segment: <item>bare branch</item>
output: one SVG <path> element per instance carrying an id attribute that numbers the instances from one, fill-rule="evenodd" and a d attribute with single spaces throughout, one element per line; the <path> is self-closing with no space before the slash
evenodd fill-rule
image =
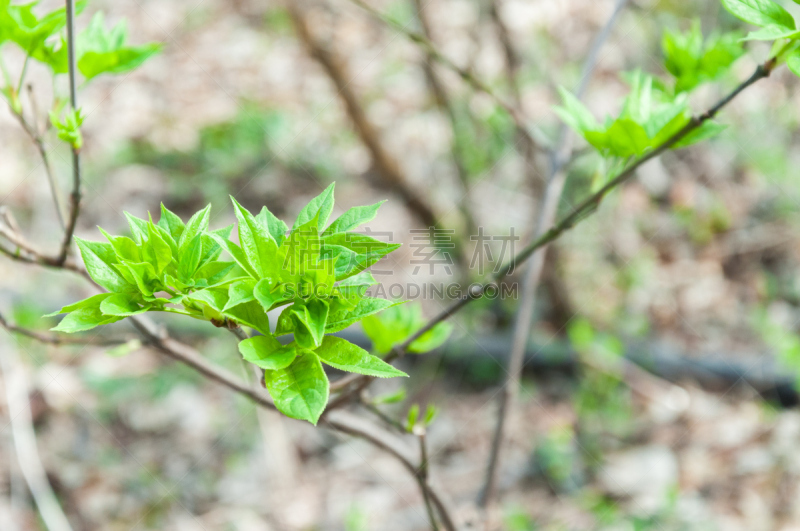
<path id="1" fill-rule="evenodd" d="M 72 147 L 73 187 L 70 196 L 70 213 L 60 251 L 57 257 L 57 264 L 62 264 L 66 262 L 80 211 L 81 191 L 81 165 L 79 149 Z M 77 111 L 76 63 L 75 36 L 75 9 L 74 0 L 66 0 L 66 19 L 69 74 L 70 92 L 70 102 L 73 110 Z"/>
<path id="2" fill-rule="evenodd" d="M 495 486 L 506 422 L 516 399 L 523 365 L 525 349 L 528 341 L 534 314 L 534 303 L 545 260 L 547 245 L 543 245 L 534 252 L 525 272 L 520 299 L 514 325 L 512 347 L 502 391 L 499 396 L 499 407 L 483 486 L 478 498 L 478 505 L 484 509 L 491 501 Z M 535 230 L 537 237 L 543 236 L 547 227 L 554 223 L 567 175 L 564 166 L 571 156 L 572 148 L 572 139 L 566 126 L 562 124 L 558 135 L 560 144 L 552 154 L 551 166 L 544 194 L 539 209 L 539 215 Z M 618 15 L 629 0 L 617 0 L 611 15 L 595 39 L 583 67 L 580 81 L 575 96 L 581 98 L 595 69 L 599 51 L 607 39 Z"/>
<path id="3" fill-rule="evenodd" d="M 0 313 L 0 327 L 4 328 L 10 332 L 22 335 L 43 343 L 55 345 L 64 345 L 73 344 L 84 345 L 89 344 L 101 346 L 112 346 L 124 344 L 135 340 L 132 338 L 85 338 L 81 337 L 75 338 L 46 334 L 19 326 L 8 321 L 2 313 Z"/>
<path id="4" fill-rule="evenodd" d="M 310 55 L 319 62 L 334 84 L 339 95 L 345 104 L 347 112 L 364 144 L 370 152 L 378 174 L 383 179 L 385 186 L 399 195 L 414 214 L 426 227 L 437 227 L 437 217 L 428 202 L 411 187 L 399 164 L 385 148 L 378 132 L 368 118 L 358 98 L 353 90 L 340 60 L 326 47 L 319 42 L 312 34 L 304 14 L 295 2 L 288 2 L 287 6 L 298 35 L 305 45 Z"/>
<path id="5" fill-rule="evenodd" d="M 489 96 L 494 102 L 508 113 L 521 133 L 525 135 L 534 146 L 545 145 L 549 142 L 543 134 L 537 132 L 527 123 L 520 109 L 500 96 L 484 82 L 476 77 L 473 73 L 457 65 L 440 51 L 430 40 L 423 35 L 407 28 L 397 23 L 362 0 L 349 0 L 365 10 L 382 23 L 405 35 L 409 39 L 417 44 L 427 54 L 444 66 L 455 73 L 476 90 Z M 537 139 L 533 138 L 536 133 Z"/>
<path id="6" fill-rule="evenodd" d="M 493 288 L 520 265 L 525 262 L 539 249 L 557 239 L 564 233 L 595 212 L 607 194 L 633 177 L 641 166 L 662 154 L 714 116 L 740 93 L 756 82 L 769 76 L 777 63 L 775 56 L 758 66 L 752 75 L 707 111 L 699 115 L 693 116 L 686 125 L 663 143 L 633 162 L 598 190 L 573 208 L 563 219 L 538 236 L 487 281 L 480 285 L 476 285 L 463 297 L 453 302 L 402 343 L 394 347 L 390 353 L 385 357 L 385 361 L 391 361 L 404 355 L 410 345 L 438 324 L 448 319 L 473 301 L 482 298 L 489 288 Z M 359 376 L 352 378 L 348 376 L 332 384 L 332 388 L 343 389 L 357 382 L 371 381 L 371 377 Z"/>

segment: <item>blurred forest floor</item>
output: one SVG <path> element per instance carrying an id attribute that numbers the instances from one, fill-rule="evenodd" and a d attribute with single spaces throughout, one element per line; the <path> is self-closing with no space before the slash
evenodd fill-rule
<path id="1" fill-rule="evenodd" d="M 229 193 L 248 207 L 264 206 L 287 221 L 328 183 L 336 181 L 337 211 L 389 198 L 370 228 L 406 245 L 380 265 L 382 283 L 452 281 L 443 270 L 415 272 L 413 232 L 423 226 L 381 182 L 328 77 L 297 40 L 288 13 L 273 2 L 144 0 L 135 2 L 94 0 L 86 11 L 103 10 L 111 22 L 126 18 L 133 42 L 163 41 L 165 50 L 133 74 L 99 81 L 84 90 L 86 189 L 78 236 L 98 240 L 97 224 L 112 233 L 127 231 L 123 210 L 141 217 L 164 204 L 184 217 L 211 202 L 213 229 L 233 222 Z M 275 530 L 407 530 L 428 528 L 416 483 L 399 465 L 367 444 L 264 412 L 143 347 L 48 346 L 0 332 L 0 350 L 15 349 L 23 360 L 41 455 L 50 479 L 76 529 Z M 582 331 L 592 336 L 589 356 L 633 339 L 666 346 L 682 355 L 758 370 L 766 366 L 794 378 L 800 351 L 795 335 L 800 313 L 798 202 L 800 92 L 797 79 L 784 69 L 746 92 L 720 116 L 729 127 L 719 138 L 651 161 L 593 217 L 561 240 L 548 259 L 532 342 L 543 347 Z M 496 529 L 733 530 L 800 530 L 800 412 L 763 401 L 746 383 L 710 391 L 687 379 L 679 387 L 640 375 L 626 383 L 588 370 L 579 378 L 550 371 L 524 383 L 499 481 L 503 503 L 492 517 Z M 429 94 L 418 49 L 346 2 L 337 0 L 309 12 L 310 28 L 345 62 L 352 88 L 410 183 L 430 201 L 443 226 L 463 230 L 461 188 L 450 158 L 450 127 Z M 478 521 L 472 504 L 482 480 L 495 410 L 499 364 L 493 359 L 456 371 L 436 354 L 406 365 L 412 371 L 407 402 L 387 409 L 401 417 L 411 403 L 435 403 L 441 412 L 430 432 L 433 477 L 450 493 L 463 521 Z M 504 0 L 502 16 L 525 65 L 519 72 L 524 113 L 548 135 L 557 131 L 557 86 L 574 87 L 591 41 L 613 8 L 613 0 Z M 441 72 L 458 105 L 470 116 L 467 206 L 487 234 L 530 236 L 539 188 L 519 155 L 513 124 L 487 97 L 472 94 L 455 76 Z M 661 75 L 660 37 L 663 27 L 685 27 L 697 16 L 707 32 L 738 27 L 715 0 L 690 3 L 644 0 L 626 7 L 599 57 L 599 66 L 584 101 L 598 117 L 612 112 L 628 88 L 618 74 L 638 68 Z M 60 240 L 49 190 L 35 150 L 6 109 L 0 110 L 0 204 L 8 206 L 29 238 L 43 249 L 55 248 Z M 504 55 L 485 5 L 473 0 L 430 0 L 427 6 L 436 41 L 447 55 L 503 91 Z M 22 325 L 45 330 L 55 323 L 40 316 L 91 292 L 80 278 L 0 260 L 0 309 Z M 4 394 L 0 391 L 0 529 L 41 529 L 16 460 Z M 455 338 L 465 341 L 508 329 L 517 301 L 483 301 L 455 321 Z M 242 373 L 233 337 L 180 319 L 162 320 L 176 336 L 194 342 L 207 357 Z M 699 110 L 748 73 L 769 51 L 756 42 L 727 79 L 703 89 L 692 104 Z M 589 190 L 598 161 L 580 156 L 571 166 L 563 210 Z M 415 24 L 411 2 L 375 2 L 403 23 Z M 32 67 L 28 77 L 40 102 L 52 98 L 47 74 Z M 68 153 L 53 141 L 54 165 L 67 187 Z M 447 302 L 427 299 L 422 306 L 430 316 Z M 111 330 L 135 337 L 124 321 Z M 11 71 L 20 70 L 23 57 L 11 58 Z"/>

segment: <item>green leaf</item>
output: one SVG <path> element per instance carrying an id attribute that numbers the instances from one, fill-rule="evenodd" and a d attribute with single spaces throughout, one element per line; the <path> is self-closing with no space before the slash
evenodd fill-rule
<path id="1" fill-rule="evenodd" d="M 319 358 L 311 351 L 304 351 L 290 366 L 284 369 L 265 372 L 265 384 L 277 407 L 280 411 L 289 417 L 308 421 L 315 425 L 324 410 L 328 400 L 329 388 L 328 380 L 321 365 Z"/>
<path id="2" fill-rule="evenodd" d="M 269 318 L 259 303 L 253 299 L 251 301 L 238 304 L 233 307 L 223 311 L 224 315 L 244 325 L 254 329 L 266 335 L 270 334 Z"/>
<path id="3" fill-rule="evenodd" d="M 688 134 L 674 145 L 672 149 L 678 149 L 715 137 L 728 127 L 725 125 L 709 120 L 704 122 L 701 126 Z"/>
<path id="4" fill-rule="evenodd" d="M 104 230 L 102 228 L 98 227 L 101 233 L 109 240 L 114 250 L 118 260 L 129 260 L 138 262 L 142 259 L 139 247 L 133 240 L 124 236 L 119 236 L 115 237 L 109 234 Z"/>
<path id="5" fill-rule="evenodd" d="M 168 231 L 175 241 L 179 241 L 181 235 L 185 227 L 185 225 L 179 216 L 178 216 L 165 207 L 165 206 L 162 202 L 160 206 L 161 210 L 161 216 L 158 223 L 159 226 Z"/>
<path id="6" fill-rule="evenodd" d="M 569 126 L 578 132 L 592 131 L 600 128 L 591 112 L 574 96 L 574 95 L 563 87 L 559 87 L 559 91 L 563 103 L 563 107 L 553 107 L 557 115 Z"/>
<path id="7" fill-rule="evenodd" d="M 202 235 L 197 235 L 179 255 L 178 266 L 178 277 L 181 281 L 186 282 L 193 278 L 200 263 L 203 246 L 203 242 Z"/>
<path id="8" fill-rule="evenodd" d="M 763 40 L 768 40 L 770 41 L 785 38 L 794 39 L 800 36 L 800 31 L 793 28 L 788 28 L 783 26 L 773 25 L 766 26 L 757 31 L 748 33 L 742 40 L 744 41 Z"/>
<path id="9" fill-rule="evenodd" d="M 155 267 L 156 272 L 160 274 L 171 263 L 172 257 L 172 252 L 170 247 L 160 234 L 155 226 L 152 222 L 148 222 L 148 240 L 143 246 L 145 259 Z"/>
<path id="10" fill-rule="evenodd" d="M 336 279 L 341 280 L 359 273 L 379 261 L 381 258 L 399 248 L 401 244 L 390 244 L 365 235 L 349 232 L 332 234 L 323 238 L 324 249 L 331 249 L 342 248 L 349 252 L 341 254 L 336 262 Z"/>
<path id="11" fill-rule="evenodd" d="M 123 261 L 120 266 L 127 270 L 135 281 L 136 286 L 141 293 L 146 296 L 152 296 L 154 292 L 160 290 L 160 281 L 152 264 L 147 262 L 141 262 L 139 263 L 127 261 Z"/>
<path id="12" fill-rule="evenodd" d="M 259 278 L 258 273 L 254 270 L 241 247 L 221 236 L 217 235 L 213 235 L 213 237 L 217 242 L 233 259 L 246 273 L 254 278 Z"/>
<path id="13" fill-rule="evenodd" d="M 613 122 L 613 123 L 605 133 L 592 132 L 592 131 L 585 133 L 585 139 L 600 150 L 606 150 L 613 155 L 620 157 L 628 157 L 634 155 L 641 155 L 650 145 L 650 141 L 644 128 L 633 120 L 626 118 L 620 118 Z"/>
<path id="14" fill-rule="evenodd" d="M 183 254 L 190 243 L 199 235 L 207 231 L 209 223 L 211 206 L 210 204 L 202 210 L 193 215 L 186 224 L 177 242 L 179 254 Z"/>
<path id="15" fill-rule="evenodd" d="M 795 25 L 793 17 L 782 7 L 776 3 L 769 0 L 722 0 L 722 3 L 726 10 L 739 19 L 757 26 L 778 26 L 790 29 L 794 29 Z"/>
<path id="16" fill-rule="evenodd" d="M 135 297 L 130 294 L 114 294 L 103 300 L 100 305 L 100 310 L 104 315 L 125 317 L 145 313 L 152 306 L 148 305 L 142 305 L 137 302 Z"/>
<path id="17" fill-rule="evenodd" d="M 406 429 L 408 432 L 412 432 L 417 423 L 419 416 L 419 404 L 413 404 L 409 410 L 407 415 L 406 424 Z"/>
<path id="18" fill-rule="evenodd" d="M 283 284 L 276 284 L 270 279 L 261 279 L 256 285 L 253 293 L 256 299 L 262 306 L 265 311 L 269 311 L 275 306 L 292 299 L 291 294 L 287 294 Z"/>
<path id="19" fill-rule="evenodd" d="M 72 304 L 63 307 L 58 311 L 42 316 L 45 317 L 51 317 L 59 314 L 68 313 L 84 308 L 99 308 L 102 301 L 111 296 L 111 293 L 102 293 L 87 298 Z"/>
<path id="20" fill-rule="evenodd" d="M 256 279 L 246 279 L 234 283 L 229 286 L 228 300 L 223 310 L 226 311 L 229 309 L 244 303 L 255 300 L 254 291 L 256 283 Z"/>
<path id="21" fill-rule="evenodd" d="M 244 359 L 266 370 L 279 370 L 287 368 L 295 359 L 297 355 L 297 350 L 294 344 L 283 346 L 273 336 L 255 336 L 239 343 L 238 347 Z"/>
<path id="22" fill-rule="evenodd" d="M 89 330 L 103 324 L 109 324 L 120 320 L 124 317 L 118 317 L 103 315 L 98 307 L 85 307 L 70 313 L 55 327 L 50 330 L 54 331 L 68 333 L 74 333 Z"/>
<path id="23" fill-rule="evenodd" d="M 431 425 L 438 413 L 438 408 L 431 404 L 426 407 L 425 415 L 424 416 L 423 423 L 426 427 Z"/>
<path id="24" fill-rule="evenodd" d="M 401 387 L 396 392 L 389 393 L 375 397 L 372 401 L 374 405 L 387 404 L 398 403 L 403 401 L 406 397 L 406 392 L 405 388 Z"/>
<path id="25" fill-rule="evenodd" d="M 387 353 L 396 345 L 401 343 L 425 325 L 420 304 L 404 304 L 390 308 L 376 315 L 372 315 L 364 318 L 361 324 L 364 331 L 371 340 L 376 351 L 383 354 Z M 452 327 L 449 323 L 441 322 L 413 342 L 408 349 L 408 353 L 422 353 L 430 351 L 444 343 L 452 331 Z"/>
<path id="26" fill-rule="evenodd" d="M 359 301 L 357 305 L 353 308 L 337 308 L 330 313 L 325 331 L 329 333 L 340 331 L 346 328 L 368 316 L 375 314 L 393 306 L 401 304 L 406 301 L 393 301 L 377 298 L 365 297 Z"/>
<path id="27" fill-rule="evenodd" d="M 278 254 L 278 247 L 267 228 L 254 218 L 252 214 L 238 203 L 235 198 L 231 197 L 238 222 L 239 243 L 253 270 L 258 273 L 258 278 L 278 278 L 282 264 Z"/>
<path id="28" fill-rule="evenodd" d="M 332 223 L 323 233 L 323 237 L 332 234 L 350 231 L 365 223 L 367 223 L 375 218 L 380 207 L 386 200 L 367 206 L 357 206 L 349 209 Z"/>
<path id="29" fill-rule="evenodd" d="M 104 28 L 102 12 L 97 12 L 88 27 L 79 34 L 78 41 L 79 57 L 77 61 L 78 68 L 87 80 L 91 79 L 103 73 L 122 73 L 135 69 L 152 56 L 160 51 L 161 45 L 157 43 L 151 43 L 140 46 L 126 46 L 127 34 L 126 25 L 124 19 L 108 32 Z"/>
<path id="30" fill-rule="evenodd" d="M 212 261 L 199 268 L 195 273 L 193 277 L 196 280 L 203 280 L 207 282 L 208 286 L 212 286 L 223 279 L 234 267 L 234 262 L 220 261 Z"/>
<path id="31" fill-rule="evenodd" d="M 326 329 L 326 325 L 329 309 L 329 304 L 324 300 L 313 299 L 302 305 L 296 304 L 291 307 L 291 314 L 295 322 L 294 333 L 295 331 L 295 339 L 301 346 L 312 349 L 321 345 Z"/>
<path id="32" fill-rule="evenodd" d="M 316 229 L 320 230 L 325 226 L 334 206 L 334 189 L 335 183 L 331 183 L 321 194 L 310 201 L 300 212 L 293 226 L 293 230 L 304 225 L 316 217 L 318 220 Z"/>
<path id="33" fill-rule="evenodd" d="M 256 220 L 267 230 L 279 247 L 284 240 L 288 227 L 284 222 L 275 216 L 264 206 L 258 216 L 256 216 Z"/>
<path id="34" fill-rule="evenodd" d="M 109 291 L 116 292 L 125 292 L 135 290 L 135 287 L 125 280 L 112 265 L 117 262 L 116 254 L 111 244 L 107 243 L 93 242 L 74 237 L 79 249 L 88 273 L 93 280 L 98 284 Z"/>
<path id="35" fill-rule="evenodd" d="M 794 50 L 788 57 L 786 62 L 788 69 L 796 75 L 800 77 L 800 50 Z"/>
<path id="36" fill-rule="evenodd" d="M 321 361 L 335 368 L 345 371 L 383 378 L 387 378 L 408 375 L 369 353 L 365 350 L 339 337 L 328 335 L 324 339 L 321 345 L 315 352 Z"/>
<path id="37" fill-rule="evenodd" d="M 74 109 L 62 107 L 49 111 L 50 120 L 57 132 L 58 138 L 70 145 L 75 150 L 80 150 L 83 145 L 83 139 L 80 128 L 84 120 L 84 117 L 80 109 Z"/>
<path id="38" fill-rule="evenodd" d="M 127 212 L 123 212 L 129 224 L 133 238 L 137 243 L 141 243 L 147 239 L 148 232 L 147 221 L 136 217 Z"/>

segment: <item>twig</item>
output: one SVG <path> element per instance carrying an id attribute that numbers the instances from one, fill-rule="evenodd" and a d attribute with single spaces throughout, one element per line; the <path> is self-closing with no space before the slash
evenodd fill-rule
<path id="1" fill-rule="evenodd" d="M 3 376 L 14 445 L 19 465 L 42 519 L 49 531 L 71 531 L 72 527 L 66 517 L 51 487 L 39 455 L 30 406 L 26 378 L 15 348 L 9 345 L 4 345 L 0 357 L 0 366 Z"/>
<path id="2" fill-rule="evenodd" d="M 398 163 L 385 148 L 380 138 L 380 134 L 369 120 L 358 98 L 351 87 L 344 70 L 344 67 L 336 56 L 312 35 L 304 14 L 295 2 L 289 1 L 287 6 L 298 35 L 305 45 L 310 55 L 319 62 L 335 86 L 362 141 L 371 154 L 377 173 L 383 180 L 385 185 L 399 195 L 414 214 L 427 227 L 437 227 L 437 217 L 428 202 L 410 186 Z"/>
<path id="3" fill-rule="evenodd" d="M 81 192 L 81 165 L 79 149 L 72 147 L 73 187 L 70 196 L 70 213 L 60 251 L 57 258 L 57 263 L 62 265 L 66 261 L 71 245 L 80 210 Z M 66 19 L 69 74 L 70 94 L 70 101 L 73 111 L 77 111 L 76 60 L 75 43 L 76 39 L 75 30 L 75 11 L 74 0 L 66 0 Z"/>
<path id="4" fill-rule="evenodd" d="M 649 161 L 661 155 L 690 133 L 712 118 L 728 103 L 749 86 L 760 80 L 769 76 L 776 64 L 776 57 L 773 57 L 757 67 L 752 75 L 706 112 L 692 117 L 686 125 L 663 143 L 633 162 L 602 187 L 573 208 L 564 218 L 527 245 L 485 283 L 473 286 L 465 296 L 454 301 L 403 342 L 393 348 L 391 352 L 385 357 L 385 361 L 391 361 L 404 355 L 411 344 L 440 323 L 448 319 L 473 301 L 482 298 L 489 289 L 494 288 L 518 266 L 526 261 L 539 249 L 557 239 L 564 233 L 597 210 L 607 194 L 634 176 L 639 168 Z M 352 378 L 346 377 L 334 383 L 339 390 L 358 382 L 371 381 L 371 377 L 359 376 Z"/>
<path id="5" fill-rule="evenodd" d="M 495 27 L 505 55 L 506 77 L 517 109 L 523 109 L 521 90 L 518 77 L 518 72 L 521 62 L 519 55 L 514 47 L 510 37 L 510 32 L 500 14 L 499 0 L 491 0 L 489 7 L 490 15 Z M 530 137 L 526 135 L 524 130 L 517 128 L 518 143 L 522 144 L 522 155 L 525 160 L 525 170 L 528 182 L 536 189 L 540 188 L 541 179 L 539 179 L 536 162 L 536 146 L 530 141 Z"/>
<path id="6" fill-rule="evenodd" d="M 534 138 L 534 130 L 528 125 L 520 110 L 511 103 L 501 97 L 485 83 L 479 79 L 470 71 L 460 67 L 445 55 L 425 36 L 401 25 L 361 0 L 349 0 L 365 10 L 382 23 L 403 34 L 438 62 L 455 73 L 476 90 L 482 92 L 488 96 L 510 116 L 519 130 L 526 136 L 533 145 L 538 146 L 549 143 L 542 133 L 536 133 L 538 138 Z"/>
<path id="7" fill-rule="evenodd" d="M 459 140 L 459 124 L 455 110 L 444 86 L 434 68 L 434 58 L 432 54 L 426 52 L 426 58 L 422 65 L 436 104 L 445 115 L 450 123 L 452 135 L 451 148 L 451 155 L 462 190 L 462 197 L 458 204 L 465 222 L 467 233 L 472 235 L 477 233 L 477 224 L 469 206 L 470 200 L 470 186 L 468 172 L 462 161 L 463 149 Z M 414 0 L 414 4 L 420 24 L 426 37 L 431 41 L 432 35 L 429 21 L 426 15 L 423 0 Z"/>
<path id="8" fill-rule="evenodd" d="M 80 337 L 76 338 L 45 334 L 37 331 L 21 327 L 8 321 L 2 313 L 0 313 L 0 326 L 10 332 L 19 334 L 30 338 L 42 343 L 57 345 L 62 345 L 73 344 L 84 345 L 89 344 L 101 346 L 111 346 L 120 345 L 128 343 L 132 339 L 118 338 L 106 338 L 92 339 Z"/>
<path id="9" fill-rule="evenodd" d="M 525 348 L 527 344 L 533 319 L 536 294 L 545 260 L 547 245 L 543 245 L 534 252 L 525 272 L 518 308 L 514 323 L 512 348 L 502 392 L 499 396 L 499 405 L 486 472 L 482 489 L 478 497 L 478 505 L 483 508 L 489 504 L 494 493 L 506 423 L 516 398 L 524 360 Z M 572 144 L 568 129 L 562 124 L 558 136 L 560 145 L 551 156 L 551 166 L 536 225 L 536 236 L 540 237 L 544 235 L 546 228 L 554 223 L 567 175 L 564 166 L 571 156 Z M 581 98 L 597 63 L 597 57 L 600 49 L 607 39 L 618 15 L 626 4 L 628 0 L 617 0 L 613 12 L 595 39 L 583 67 L 580 81 L 575 96 Z"/>
<path id="10" fill-rule="evenodd" d="M 383 430 L 379 430 L 362 419 L 346 411 L 334 411 L 325 416 L 320 422 L 342 432 L 365 439 L 394 456 L 414 477 L 418 477 L 419 465 L 415 463 L 415 459 L 409 455 L 408 450 L 401 445 L 398 439 Z M 447 531 L 456 531 L 457 527 L 453 516 L 453 512 L 443 494 L 429 481 L 431 480 L 421 481 L 421 488 L 426 492 L 439 515 L 443 526 Z"/>
<path id="11" fill-rule="evenodd" d="M 426 435 L 426 431 L 424 427 L 414 427 L 414 433 L 418 438 L 420 449 L 420 464 L 418 468 L 418 478 L 422 486 L 428 482 L 428 472 L 429 468 Z M 433 531 L 438 531 L 439 527 L 435 516 L 429 493 L 423 487 L 424 500 L 431 527 Z"/>

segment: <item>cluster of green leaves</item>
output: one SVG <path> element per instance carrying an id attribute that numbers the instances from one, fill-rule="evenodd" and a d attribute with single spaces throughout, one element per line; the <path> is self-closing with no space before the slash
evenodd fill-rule
<path id="1" fill-rule="evenodd" d="M 392 306 L 381 313 L 365 317 L 361 324 L 362 328 L 372 342 L 374 349 L 381 354 L 386 354 L 395 346 L 399 344 L 422 328 L 426 323 L 422 313 L 421 305 L 414 303 Z M 430 330 L 411 343 L 406 350 L 409 353 L 423 353 L 428 352 L 442 345 L 448 338 L 452 330 L 452 324 L 445 322 L 440 322 Z"/>
<path id="2" fill-rule="evenodd" d="M 774 41 L 788 39 L 788 43 L 775 43 L 784 46 L 785 59 L 790 70 L 800 77 L 800 49 L 797 48 L 800 41 L 800 32 L 797 28 L 793 17 L 788 11 L 778 4 L 770 0 L 721 0 L 726 10 L 739 19 L 756 26 L 761 29 L 749 33 L 744 40 L 767 40 Z"/>
<path id="3" fill-rule="evenodd" d="M 68 72 L 68 61 L 66 37 L 64 33 L 66 22 L 65 8 L 60 8 L 47 13 L 41 17 L 35 14 L 39 1 L 21 5 L 14 5 L 8 0 L 0 0 L 0 44 L 9 41 L 18 45 L 28 56 L 50 67 L 55 75 Z M 87 81 L 103 73 L 120 73 L 133 70 L 162 48 L 159 43 L 151 43 L 140 46 L 131 46 L 126 44 L 127 32 L 125 21 L 120 22 L 110 30 L 104 29 L 104 18 L 102 12 L 97 12 L 88 27 L 77 35 L 76 44 L 78 69 Z M 76 11 L 81 12 L 87 2 L 76 2 Z"/>
<path id="4" fill-rule="evenodd" d="M 65 109 L 66 105 L 58 105 L 50 113 L 50 121 L 58 132 L 58 137 L 76 150 L 81 150 L 83 143 L 83 137 L 80 128 L 84 121 L 84 117 L 80 109 Z"/>
<path id="5" fill-rule="evenodd" d="M 692 116 L 686 93 L 674 94 L 667 90 L 650 75 L 637 71 L 626 76 L 631 89 L 624 102 L 621 113 L 615 118 L 608 117 L 603 124 L 599 124 L 589 110 L 573 95 L 561 88 L 563 106 L 554 109 L 565 123 L 574 129 L 605 158 L 624 162 L 631 157 L 637 157 L 662 144 L 688 124 Z M 671 146 L 676 149 L 690 145 L 718 134 L 725 127 L 710 120 Z"/>
<path id="6" fill-rule="evenodd" d="M 744 54 L 744 50 L 736 33 L 713 34 L 704 40 L 699 20 L 695 20 L 687 32 L 672 31 L 666 30 L 662 38 L 662 48 L 665 68 L 675 79 L 673 92 L 677 94 L 690 91 L 701 84 L 715 80 L 725 73 L 736 60 Z"/>
<path id="7" fill-rule="evenodd" d="M 331 335 L 361 320 L 401 303 L 367 296 L 365 291 L 377 281 L 365 270 L 400 245 L 389 244 L 352 230 L 374 218 L 382 202 L 350 209 L 330 224 L 326 223 L 334 207 L 333 184 L 301 210 L 291 230 L 265 207 L 256 216 L 233 200 L 237 220 L 238 244 L 229 240 L 234 225 L 214 231 L 208 231 L 210 206 L 195 214 L 187 223 L 164 207 L 157 223 L 127 215 L 133 238 L 105 234 L 108 244 L 76 239 L 90 276 L 107 291 L 61 309 L 67 315 L 54 330 L 65 332 L 79 332 L 152 310 L 177 313 L 229 327 L 244 325 L 260 333 L 238 344 L 243 358 L 264 369 L 266 386 L 278 407 L 286 415 L 316 423 L 328 400 L 329 383 L 321 363 L 343 370 L 377 377 L 405 376 L 405 374 L 353 344 Z M 272 333 L 267 312 L 283 307 Z M 293 341 L 283 345 L 275 337 L 293 334 Z M 219 259 L 225 250 L 232 260 Z"/>

